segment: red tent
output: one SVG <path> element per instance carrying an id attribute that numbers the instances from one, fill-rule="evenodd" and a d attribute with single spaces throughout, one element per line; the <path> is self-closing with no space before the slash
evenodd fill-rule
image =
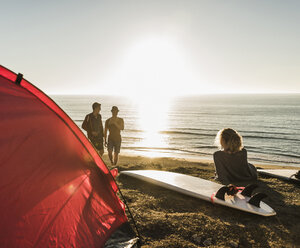
<path id="1" fill-rule="evenodd" d="M 116 195 L 117 186 L 108 169 L 85 136 L 70 118 L 46 95 L 26 80 L 0 65 L 0 207 L 0 247 L 103 247 L 116 230 L 128 222 L 124 209 L 124 205 Z"/>

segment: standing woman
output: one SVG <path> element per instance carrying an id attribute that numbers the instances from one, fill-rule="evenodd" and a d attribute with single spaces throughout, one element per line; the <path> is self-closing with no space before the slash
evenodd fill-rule
<path id="1" fill-rule="evenodd" d="M 224 184 L 227 184 L 235 182 L 241 182 L 257 180 L 257 173 L 256 169 L 252 164 L 248 163 L 247 156 L 247 152 L 243 145 L 242 137 L 238 132 L 230 128 L 226 128 L 219 131 L 215 140 L 215 144 L 221 149 L 213 154 L 216 173 L 216 179 L 217 179 Z"/>

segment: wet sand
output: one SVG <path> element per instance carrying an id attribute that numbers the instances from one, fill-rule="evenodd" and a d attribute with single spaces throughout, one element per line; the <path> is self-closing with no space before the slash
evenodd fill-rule
<path id="1" fill-rule="evenodd" d="M 269 197 L 263 200 L 277 212 L 277 216 L 269 217 L 263 217 L 221 206 L 173 192 L 166 189 L 125 176 L 118 176 L 117 181 L 134 217 L 141 235 L 143 248 L 162 247 L 208 247 L 300 247 L 300 186 L 274 178 L 259 176 L 258 184 L 260 192 L 266 193 Z M 211 180 L 214 175 L 213 163 L 209 161 L 190 161 L 166 158 L 126 157 L 122 156 L 117 167 L 121 171 L 125 170 L 150 169 L 172 171 Z M 254 164 L 262 168 L 294 168 L 282 166 L 261 165 Z M 104 161 L 109 165 L 107 157 L 104 155 Z"/>

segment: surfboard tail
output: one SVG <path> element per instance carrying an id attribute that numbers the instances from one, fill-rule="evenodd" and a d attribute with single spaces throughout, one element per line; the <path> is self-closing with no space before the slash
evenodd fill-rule
<path id="1" fill-rule="evenodd" d="M 255 189 L 259 186 L 256 184 L 250 184 L 246 186 L 241 193 L 243 196 L 251 197 L 254 190 Z"/>
<path id="2" fill-rule="evenodd" d="M 255 206 L 259 208 L 260 207 L 260 203 L 262 200 L 263 199 L 267 197 L 267 195 L 263 193 L 259 192 L 261 193 L 256 193 L 256 194 L 252 196 L 248 202 L 250 204 Z"/>

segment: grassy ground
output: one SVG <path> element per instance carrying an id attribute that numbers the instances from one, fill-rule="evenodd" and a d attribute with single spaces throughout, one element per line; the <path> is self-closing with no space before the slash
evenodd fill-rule
<path id="1" fill-rule="evenodd" d="M 220 206 L 172 192 L 157 186 L 124 176 L 118 176 L 117 181 L 125 197 L 132 212 L 143 240 L 142 248 L 162 247 L 167 248 L 186 247 L 190 248 L 207 246 L 212 247 L 300 247 L 300 186 L 273 178 L 259 176 L 258 182 L 260 191 L 266 193 L 269 197 L 263 200 L 278 213 L 273 217 L 262 217 L 225 207 Z M 141 157 L 121 157 L 118 167 L 119 170 L 148 169 L 164 170 L 186 174 L 210 180 L 214 175 L 214 169 L 211 162 L 194 162 L 164 158 L 152 159 Z M 272 168 L 272 166 L 259 166 L 266 168 Z M 104 157 L 105 162 L 108 158 Z"/>

